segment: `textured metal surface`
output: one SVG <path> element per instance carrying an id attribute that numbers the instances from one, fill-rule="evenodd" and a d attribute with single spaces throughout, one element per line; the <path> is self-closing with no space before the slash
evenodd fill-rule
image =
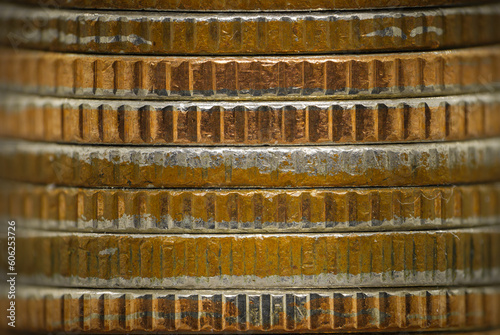
<path id="1" fill-rule="evenodd" d="M 281 189 L 225 190 L 173 190 L 83 189 L 46 186 L 34 186 L 23 184 L 0 184 L 0 214 L 5 221 L 16 219 L 18 227 L 59 231 L 177 233 L 206 233 L 310 232 L 411 230 L 473 227 L 498 224 L 500 220 L 500 184 L 487 184 L 460 186 L 438 187 L 348 189 L 286 190 Z"/>
<path id="2" fill-rule="evenodd" d="M 468 330 L 462 331 L 457 330 L 455 331 L 421 331 L 415 330 L 411 331 L 411 335 L 500 335 L 500 329 L 492 329 L 487 327 L 482 329 L 476 328 L 477 329 L 466 331 Z M 10 329 L 5 329 L 4 335 L 13 335 L 20 334 L 19 332 L 13 331 Z M 362 332 L 363 335 L 378 335 L 381 333 L 376 331 L 370 332 Z M 23 331 L 22 334 L 28 335 L 32 335 L 39 334 L 36 332 L 29 332 Z M 300 334 L 315 334 L 308 332 L 300 332 Z M 206 332 L 200 331 L 198 333 L 203 334 Z M 405 332 L 406 335 L 409 332 Z"/>
<path id="3" fill-rule="evenodd" d="M 256 0 L 252 1 L 244 0 L 145 0 L 138 1 L 134 0 L 56 0 L 50 1 L 46 0 L 42 1 L 38 0 L 23 0 L 17 1 L 11 0 L 12 2 L 36 5 L 47 7 L 78 8 L 103 9 L 121 9 L 150 10 L 209 11 L 276 11 L 331 10 L 348 9 L 352 10 L 376 8 L 417 7 L 451 6 L 464 5 L 478 5 L 489 1 L 481 0 L 358 0 L 354 1 L 344 0 Z"/>
<path id="4" fill-rule="evenodd" d="M 77 11 L 0 4 L 0 42 L 6 45 L 12 44 L 19 47 L 65 52 L 188 55 L 250 55 L 295 54 L 304 53 L 311 54 L 442 49 L 486 45 L 500 42 L 500 4 L 421 10 L 366 11 L 354 14 L 338 12 L 298 13 L 234 13 L 230 14 L 206 13 L 113 12 Z M 36 31 L 30 31 L 27 27 L 36 27 Z"/>
<path id="5" fill-rule="evenodd" d="M 249 288 L 253 289 L 379 287 L 500 284 L 500 228 L 478 228 L 457 230 L 365 233 L 349 234 L 249 234 L 229 235 L 223 234 L 153 235 L 57 233 L 23 230 L 16 238 L 17 251 L 16 270 L 22 283 L 64 287 L 127 288 L 217 289 L 238 288 Z M 7 254 L 3 250 L 2 266 L 7 273 Z"/>
<path id="6" fill-rule="evenodd" d="M 351 330 L 366 331 L 447 330 L 461 330 L 487 329 L 500 326 L 500 289 L 491 287 L 434 289 L 337 290 L 253 291 L 241 290 L 229 291 L 97 290 L 53 289 L 20 286 L 16 304 L 19 330 L 38 331 L 128 332 L 133 331 L 192 332 L 270 332 L 343 332 Z"/>
<path id="7" fill-rule="evenodd" d="M 141 99 L 173 99 L 178 100 L 201 99 L 308 99 L 378 97 L 402 97 L 488 91 L 500 86 L 500 46 L 460 49 L 451 51 L 362 55 L 349 55 L 276 57 L 166 57 L 96 56 L 0 49 L 0 85 L 5 89 L 45 95 L 76 97 L 99 97 Z"/>
<path id="8" fill-rule="evenodd" d="M 500 140 L 495 138 L 486 140 L 418 144 L 395 144 L 383 146 L 351 146 L 253 147 L 192 147 L 188 148 L 176 147 L 155 148 L 147 147 L 121 147 L 45 144 L 20 141 L 3 141 L 0 145 L 0 158 L 3 162 L 0 171 L 0 177 L 26 182 L 89 187 L 115 186 L 120 187 L 332 187 L 359 186 L 406 186 L 439 185 L 495 181 L 500 179 Z"/>
<path id="9" fill-rule="evenodd" d="M 0 136 L 31 140 L 79 143 L 134 144 L 198 145 L 319 144 L 410 142 L 458 140 L 500 136 L 500 92 L 486 94 L 391 100 L 374 100 L 299 102 L 212 102 L 184 103 L 95 100 L 84 99 L 72 100 L 16 94 L 0 94 Z"/>

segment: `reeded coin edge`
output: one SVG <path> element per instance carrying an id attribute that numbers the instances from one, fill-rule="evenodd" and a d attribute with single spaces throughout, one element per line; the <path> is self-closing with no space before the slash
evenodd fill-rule
<path id="1" fill-rule="evenodd" d="M 465 47 L 486 45 L 500 42 L 500 5 L 494 3 L 480 6 L 456 7 L 414 11 L 402 10 L 351 13 L 331 12 L 301 13 L 231 13 L 202 13 L 111 12 L 77 11 L 20 6 L 3 4 L 0 13 L 0 40 L 5 44 L 12 44 L 18 47 L 66 52 L 101 53 L 161 54 L 174 55 L 261 55 L 306 53 L 311 54 L 323 54 L 327 53 L 424 50 Z M 37 27 L 37 34 L 27 30 L 26 25 Z"/>
<path id="2" fill-rule="evenodd" d="M 403 97 L 493 91 L 500 86 L 500 51 L 500 46 L 434 52 L 363 55 L 349 56 L 345 55 L 325 56 L 256 57 L 252 58 L 238 57 L 165 57 L 95 56 L 18 50 L 0 49 L 0 83 L 5 90 L 44 95 L 74 97 L 100 97 L 126 99 L 173 99 L 177 100 L 252 99 L 266 100 L 343 98 L 378 97 Z"/>
<path id="3" fill-rule="evenodd" d="M 375 331 L 386 330 L 471 330 L 499 326 L 500 293 L 498 288 L 491 287 L 473 288 L 457 288 L 426 290 L 419 289 L 343 290 L 245 291 L 209 291 L 101 290 L 48 289 L 37 287 L 20 287 L 18 299 L 18 324 L 23 330 L 42 331 L 203 331 L 305 331 L 313 332 L 357 330 Z"/>
<path id="4" fill-rule="evenodd" d="M 276 189 L 250 190 L 180 190 L 86 189 L 37 186 L 13 183 L 0 183 L 0 212 L 5 220 L 16 218 L 20 226 L 43 230 L 62 231 L 186 233 L 195 232 L 313 232 L 406 230 L 425 229 L 442 229 L 493 225 L 500 222 L 500 183 L 459 186 L 399 188 L 291 190 Z"/>
<path id="5" fill-rule="evenodd" d="M 81 287 L 174 288 L 296 288 L 408 286 L 463 285 L 500 284 L 500 262 L 496 256 L 500 253 L 500 227 L 439 231 L 391 232 L 346 234 L 258 234 L 230 235 L 224 234 L 150 235 L 59 233 L 32 231 L 24 231 L 17 236 L 18 254 L 16 269 L 21 281 L 32 284 Z"/>
<path id="6" fill-rule="evenodd" d="M 324 144 L 438 141 L 473 139 L 500 136 L 500 92 L 486 94 L 414 99 L 329 102 L 245 102 L 236 103 L 224 102 L 175 103 L 163 102 L 152 103 L 133 101 L 73 100 L 53 98 L 42 98 L 30 95 L 14 94 L 2 94 L 0 105 L 0 135 L 4 137 L 43 141 L 78 143 L 188 145 Z"/>

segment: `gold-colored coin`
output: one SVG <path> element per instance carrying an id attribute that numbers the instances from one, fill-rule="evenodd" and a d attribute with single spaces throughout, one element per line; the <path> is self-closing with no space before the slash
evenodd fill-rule
<path id="1" fill-rule="evenodd" d="M 485 140 L 431 143 L 398 144 L 373 146 L 301 146 L 279 147 L 128 147 L 68 145 L 17 141 L 3 141 L 0 145 L 0 159 L 4 162 L 0 169 L 0 177 L 25 182 L 85 187 L 170 187 L 174 188 L 197 187 L 310 187 L 411 186 L 441 185 L 498 181 L 500 177 L 500 140 L 495 138 Z"/>
<path id="2" fill-rule="evenodd" d="M 486 45 L 500 42 L 500 3 L 477 6 L 422 10 L 365 11 L 358 14 L 337 12 L 297 13 L 187 13 L 143 12 L 114 12 L 76 11 L 0 4 L 0 42 L 5 45 L 10 43 L 16 47 L 65 52 L 185 55 L 261 55 L 306 53 L 313 54 L 442 49 Z"/>
<path id="3" fill-rule="evenodd" d="M 184 190 L 83 189 L 47 186 L 35 186 L 23 184 L 0 184 L 0 210 L 4 223 L 15 218 L 19 227 L 41 230 L 92 232 L 165 233 L 218 233 L 311 232 L 327 232 L 411 230 L 475 227 L 498 224 L 500 220 L 500 183 L 461 186 L 393 188 L 309 189 L 284 190 L 280 189 L 222 190 L 218 189 Z"/>
<path id="4" fill-rule="evenodd" d="M 46 98 L 31 95 L 11 94 L 0 95 L 0 136 L 30 140 L 77 143 L 197 145 L 320 144 L 443 141 L 482 138 L 500 136 L 500 92 L 486 94 L 390 100 L 374 100 L 299 102 L 198 102 L 195 103 L 126 101 Z"/>
<path id="5" fill-rule="evenodd" d="M 23 0 L 14 2 L 41 6 L 43 8 L 47 7 L 68 8 L 111 9 L 144 10 L 197 11 L 283 11 L 335 10 L 346 9 L 352 10 L 382 8 L 413 7 L 419 8 L 424 7 L 450 6 L 465 5 L 477 5 L 488 2 L 487 0 L 358 0 L 354 1 L 344 0 L 256 0 L 252 1 L 244 0 L 185 0 L 181 1 L 175 0 L 143 0 L 139 2 L 132 0 L 49 0 L 42 1 L 35 0 Z"/>
<path id="6" fill-rule="evenodd" d="M 324 290 L 261 291 L 235 290 L 200 291 L 192 290 L 102 290 L 54 289 L 20 286 L 16 300 L 17 310 L 17 329 L 22 331 L 67 332 L 112 332 L 157 331 L 173 333 L 184 332 L 234 332 L 243 331 L 288 333 L 366 331 L 438 331 L 451 330 L 460 331 L 490 329 L 500 326 L 500 289 L 493 287 L 430 289 L 413 288 L 408 289 Z M 3 307 L 9 301 L 3 299 Z"/>
<path id="7" fill-rule="evenodd" d="M 33 231 L 23 231 L 16 236 L 17 253 L 16 270 L 20 282 L 32 284 L 64 287 L 127 288 L 217 289 L 230 288 L 246 288 L 250 289 L 378 287 L 383 286 L 431 286 L 500 284 L 500 227 L 459 230 L 328 234 L 242 234 L 234 235 L 216 234 L 164 235 L 124 234 L 60 233 Z M 3 251 L 2 268 L 7 272 L 7 254 Z"/>
<path id="8" fill-rule="evenodd" d="M 251 99 L 264 99 L 268 100 L 379 97 L 400 97 L 442 95 L 472 92 L 488 92 L 500 87 L 500 46 L 485 47 L 433 52 L 359 55 L 302 56 L 278 57 L 147 57 L 103 55 L 97 56 L 0 49 L 0 86 L 7 90 L 56 96 L 97 98 L 142 99 L 208 100 Z"/>

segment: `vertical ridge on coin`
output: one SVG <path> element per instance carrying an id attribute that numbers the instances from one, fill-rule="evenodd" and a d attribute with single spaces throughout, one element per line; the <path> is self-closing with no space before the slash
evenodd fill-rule
<path id="1" fill-rule="evenodd" d="M 155 331 L 174 332 L 182 331 L 199 332 L 202 325 L 205 331 L 217 332 L 245 330 L 249 331 L 314 332 L 355 330 L 373 331 L 390 330 L 425 331 L 476 330 L 498 327 L 498 303 L 499 295 L 498 288 L 491 287 L 431 289 L 380 289 L 352 290 L 340 289 L 335 292 L 324 290 L 309 290 L 279 291 L 271 290 L 267 292 L 242 290 L 204 291 L 128 290 L 108 290 L 104 291 L 69 289 L 62 290 L 23 286 L 19 299 L 19 311 L 18 322 L 25 331 L 46 331 L 45 327 L 27 316 L 27 303 L 32 304 L 30 310 L 42 315 L 50 311 L 61 314 L 63 296 L 67 296 L 67 312 L 79 313 L 82 295 L 87 295 L 90 314 L 88 331 L 126 331 L 116 313 L 127 298 L 134 302 L 137 312 L 130 315 L 132 331 L 145 331 L 144 322 L 137 322 L 144 315 L 150 315 L 156 326 Z M 51 321 L 50 326 L 54 331 L 61 331 L 67 327 L 75 331 L 83 331 L 78 319 L 65 317 Z M 239 306 L 251 306 L 252 311 L 244 322 L 238 317 Z M 151 294 L 155 294 L 159 313 L 152 313 L 147 302 Z M 386 306 L 384 317 L 379 318 L 377 305 Z M 476 315 L 468 318 L 446 317 L 447 312 L 453 315 Z M 298 313 L 286 314 L 290 307 Z M 213 323 L 203 322 L 212 316 Z M 207 304 L 213 298 L 217 303 Z M 308 311 L 310 318 L 301 313 Z"/>
<path id="2" fill-rule="evenodd" d="M 500 46 L 483 47 L 430 52 L 349 55 L 269 57 L 159 57 L 149 56 L 85 55 L 1 49 L 0 56 L 0 86 L 12 91 L 53 96 L 134 99 L 217 100 L 251 99 L 268 100 L 316 100 L 328 98 L 405 97 L 491 92 L 500 84 Z M 377 76 L 378 89 L 368 86 L 367 67 L 372 60 L 380 62 L 383 69 Z M 137 61 L 144 61 L 147 65 L 143 69 L 152 80 L 147 84 L 137 82 L 135 71 Z M 53 75 L 56 65 L 68 69 L 55 83 Z M 207 81 L 215 84 L 216 91 L 206 85 Z M 306 79 L 310 77 L 324 79 L 320 81 Z M 394 77 L 393 72 L 397 68 L 398 77 Z M 36 72 L 37 76 L 29 75 Z"/>
<path id="3" fill-rule="evenodd" d="M 157 288 L 168 287 L 200 289 L 209 288 L 312 288 L 433 286 L 460 285 L 483 285 L 499 283 L 500 265 L 494 255 L 500 250 L 496 247 L 484 248 L 485 244 L 497 245 L 500 238 L 500 231 L 494 227 L 484 228 L 437 231 L 379 232 L 348 234 L 325 234 L 207 235 L 144 235 L 55 233 L 27 231 L 17 237 L 18 245 L 22 246 L 16 268 L 23 283 L 71 287 L 130 288 Z M 90 262 L 90 271 L 83 273 L 80 269 L 70 266 L 75 262 Z M 448 262 L 453 257 L 461 258 L 463 262 Z M 28 255 L 37 255 L 35 260 Z"/>
<path id="4" fill-rule="evenodd" d="M 500 136 L 500 92 L 484 94 L 398 100 L 365 100 L 330 102 L 323 101 L 311 102 L 209 102 L 188 103 L 90 100 L 75 100 L 8 94 L 4 95 L 0 107 L 0 135 L 8 137 L 42 141 L 79 143 L 134 144 L 199 145 L 315 144 L 414 142 L 473 139 Z"/>

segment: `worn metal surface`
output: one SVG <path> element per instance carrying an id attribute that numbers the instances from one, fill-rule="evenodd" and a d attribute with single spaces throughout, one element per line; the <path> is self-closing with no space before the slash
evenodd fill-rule
<path id="1" fill-rule="evenodd" d="M 9 0 L 16 3 L 21 3 L 41 6 L 43 8 L 47 7 L 70 8 L 109 9 L 144 10 L 201 11 L 278 11 L 331 10 L 350 9 L 348 10 L 383 8 L 412 7 L 456 6 L 459 5 L 477 5 L 488 2 L 484 0 L 358 0 L 354 1 L 344 0 L 257 0 L 253 1 L 243 0 L 145 0 L 138 1 L 134 0 L 44 0 L 21 0 L 19 1 Z"/>
<path id="2" fill-rule="evenodd" d="M 40 141 L 49 141 L 77 143 L 195 145 L 322 144 L 403 142 L 458 140 L 500 136 L 500 91 L 486 94 L 390 100 L 374 100 L 299 102 L 201 102 L 194 103 L 93 100 L 85 99 L 73 100 L 17 94 L 0 94 L 0 136 Z"/>
<path id="3" fill-rule="evenodd" d="M 403 9 L 388 11 L 349 13 L 336 12 L 298 13 L 202 13 L 114 12 L 76 11 L 0 4 L 0 43 L 20 47 L 65 52 L 186 55 L 250 55 L 295 54 L 304 53 L 311 54 L 442 49 L 486 45 L 500 42 L 500 3 L 477 6 L 420 10 Z"/>
<path id="4" fill-rule="evenodd" d="M 319 234 L 207 234 L 171 235 L 64 233 L 43 232 L 32 230 L 24 230 L 17 234 L 17 249 L 16 272 L 23 283 L 61 287 L 130 288 L 214 289 L 245 288 L 259 289 L 377 287 L 477 285 L 500 284 L 500 227 L 470 229 L 398 232 Z M 7 255 L 3 250 L 2 266 L 7 273 Z"/>
<path id="5" fill-rule="evenodd" d="M 91 232 L 168 233 L 216 233 L 309 232 L 328 232 L 410 230 L 474 227 L 498 224 L 500 220 L 500 183 L 461 186 L 397 188 L 305 189 L 284 190 L 280 189 L 224 190 L 171 190 L 85 189 L 19 184 L 0 184 L 0 214 L 5 222 L 16 218 L 18 227 L 45 230 Z"/>
<path id="6" fill-rule="evenodd" d="M 75 97 L 103 97 L 125 99 L 173 99 L 177 100 L 204 99 L 309 99 L 379 97 L 399 97 L 439 95 L 473 92 L 488 92 L 500 87 L 500 46 L 485 47 L 433 52 L 360 55 L 302 56 L 278 57 L 174 57 L 96 56 L 16 50 L 0 49 L 0 85 L 4 89 L 44 95 Z"/>
<path id="7" fill-rule="evenodd" d="M 411 335 L 500 335 L 500 329 L 483 328 L 481 329 L 476 329 L 467 331 L 458 331 L 460 330 L 452 331 L 419 331 L 415 330 L 411 331 Z M 5 329 L 3 335 L 15 335 L 20 333 L 10 329 Z M 378 332 L 363 332 L 362 335 L 374 335 L 379 334 Z M 36 332 L 29 332 L 23 331 L 22 334 L 28 335 L 32 335 L 39 334 Z M 300 334 L 312 334 L 309 332 L 300 332 Z M 200 334 L 204 334 L 207 332 L 199 331 Z M 0 305 L 2 302 L 0 300 Z M 255 333 L 255 331 L 252 332 Z"/>
<path id="8" fill-rule="evenodd" d="M 500 180 L 500 139 L 494 138 L 484 140 L 432 143 L 397 144 L 373 146 L 316 146 L 264 147 L 166 147 L 162 148 L 146 147 L 121 147 L 70 145 L 16 141 L 3 141 L 0 145 L 0 159 L 4 162 L 0 168 L 0 177 L 26 182 L 88 187 L 114 186 L 119 187 L 171 187 L 175 188 L 196 187 L 295 187 L 406 186 L 439 185 L 495 181 Z"/>
<path id="9" fill-rule="evenodd" d="M 500 326 L 500 289 L 492 287 L 433 289 L 331 290 L 256 291 L 240 290 L 226 291 L 104 290 L 50 289 L 45 288 L 20 286 L 16 304 L 18 308 L 17 319 L 19 330 L 38 331 L 126 332 L 134 331 L 193 332 L 288 332 L 292 333 L 366 331 L 468 330 L 487 329 Z"/>

